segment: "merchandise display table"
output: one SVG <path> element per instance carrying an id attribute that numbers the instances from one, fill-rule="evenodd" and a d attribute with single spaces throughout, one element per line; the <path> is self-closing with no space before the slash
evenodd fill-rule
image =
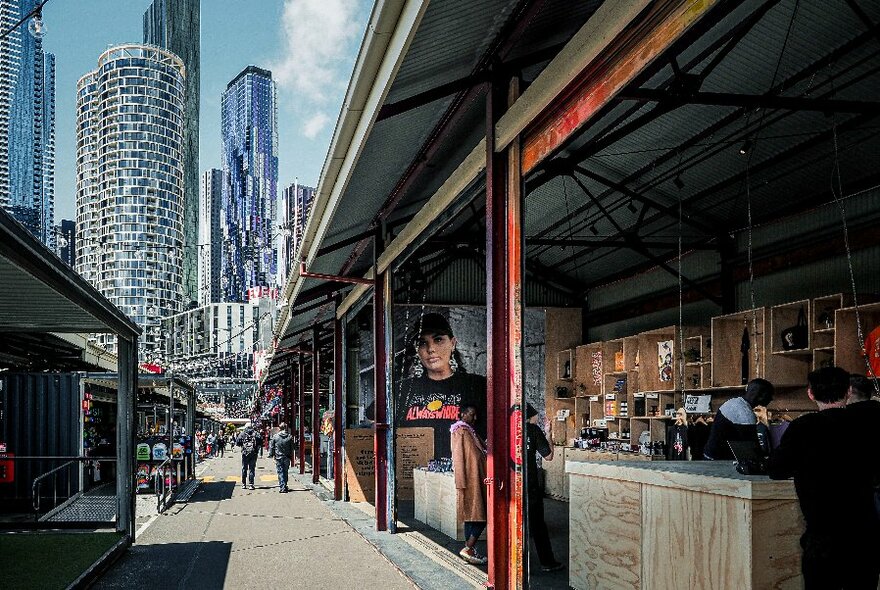
<path id="1" fill-rule="evenodd" d="M 804 526 L 792 481 L 775 481 L 763 476 L 748 476 L 737 473 L 730 462 L 691 462 L 567 461 L 565 467 L 570 487 L 570 563 L 570 586 L 579 590 L 620 588 L 637 589 L 691 588 L 718 589 L 802 588 L 799 539 Z"/>
<path id="2" fill-rule="evenodd" d="M 432 472 L 422 468 L 414 468 L 413 473 L 414 501 L 414 518 L 458 541 L 464 541 L 464 535 L 463 522 L 457 519 L 457 491 L 455 487 L 454 473 L 450 472 Z M 485 533 L 481 538 L 485 538 Z"/>

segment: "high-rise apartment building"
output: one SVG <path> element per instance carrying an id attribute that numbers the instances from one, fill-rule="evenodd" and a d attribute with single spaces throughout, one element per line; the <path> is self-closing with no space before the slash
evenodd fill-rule
<path id="1" fill-rule="evenodd" d="M 275 245 L 275 223 L 277 202 L 278 148 L 276 90 L 271 72 L 249 65 L 229 83 L 222 96 L 221 110 L 222 157 L 225 180 L 221 213 L 223 247 L 221 257 L 221 289 L 223 302 L 245 302 L 248 288 L 258 286 L 276 286 L 277 256 Z"/>
<path id="2" fill-rule="evenodd" d="M 128 44 L 110 48 L 99 57 L 97 69 L 79 79 L 77 90 L 77 223 L 79 235 L 77 270 L 105 296 L 145 330 L 141 338 L 143 359 L 160 343 L 160 320 L 183 309 L 182 258 L 184 242 L 183 136 L 185 68 L 179 56 L 155 46 Z M 116 339 L 102 334 L 98 343 L 114 349 Z"/>
<path id="3" fill-rule="evenodd" d="M 212 303 L 219 303 L 221 299 L 220 279 L 222 242 L 221 221 L 221 207 L 223 188 L 223 171 L 218 169 L 212 169 L 204 172 L 202 176 L 200 199 L 199 248 L 199 304 L 204 305 Z"/>
<path id="4" fill-rule="evenodd" d="M 280 252 L 279 285 L 283 285 L 291 272 L 295 272 L 296 257 L 297 257 L 314 196 L 315 189 L 295 182 L 284 189 L 282 200 L 283 226 L 284 230 L 279 245 Z"/>
<path id="5" fill-rule="evenodd" d="M 54 166 L 55 144 L 55 55 L 44 52 L 42 46 L 42 32 L 37 23 L 26 21 L 16 28 L 11 28 L 34 9 L 39 0 L 0 0 L 0 29 L 11 32 L 0 41 L 0 204 L 45 244 L 54 250 Z"/>
<path id="6" fill-rule="evenodd" d="M 145 44 L 156 45 L 177 55 L 183 62 L 186 72 L 184 98 L 185 103 L 183 128 L 184 204 L 183 217 L 184 229 L 183 278 L 184 295 L 188 301 L 197 301 L 199 250 L 198 244 L 199 204 L 199 131 L 200 97 L 200 0 L 153 0 L 143 17 L 143 40 Z"/>

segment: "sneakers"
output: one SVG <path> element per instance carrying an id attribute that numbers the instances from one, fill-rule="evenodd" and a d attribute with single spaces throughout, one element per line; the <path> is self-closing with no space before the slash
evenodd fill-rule
<path id="1" fill-rule="evenodd" d="M 242 489 L 248 489 L 247 485 L 246 484 L 242 484 Z"/>
<path id="2" fill-rule="evenodd" d="M 541 565 L 541 572 L 552 572 L 561 570 L 566 566 L 562 563 L 556 562 L 549 565 Z"/>
<path id="3" fill-rule="evenodd" d="M 255 487 L 253 483 L 252 482 L 249 486 L 250 491 L 251 490 L 255 490 Z"/>
<path id="4" fill-rule="evenodd" d="M 459 553 L 460 556 L 463 560 L 472 565 L 485 565 L 487 562 L 487 558 L 478 554 L 474 548 L 469 547 L 465 546 Z"/>

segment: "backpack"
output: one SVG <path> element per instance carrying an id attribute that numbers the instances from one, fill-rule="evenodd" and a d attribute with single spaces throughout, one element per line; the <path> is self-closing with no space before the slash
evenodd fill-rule
<path id="1" fill-rule="evenodd" d="M 256 449 L 256 438 L 255 433 L 252 431 L 243 434 L 242 439 L 242 449 L 243 453 L 248 454 L 253 453 Z"/>

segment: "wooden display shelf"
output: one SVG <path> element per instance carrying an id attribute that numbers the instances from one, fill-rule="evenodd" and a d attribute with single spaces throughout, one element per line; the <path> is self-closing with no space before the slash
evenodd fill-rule
<path id="1" fill-rule="evenodd" d="M 575 360 L 576 371 L 575 386 L 580 393 L 582 389 L 585 395 L 599 395 L 603 393 L 603 381 L 604 377 L 602 363 L 602 343 L 594 343 L 578 346 L 575 350 L 576 362 Z M 598 365 L 598 369 L 594 366 L 594 362 Z"/>
<path id="2" fill-rule="evenodd" d="M 575 373 L 575 365 L 576 359 L 571 348 L 557 352 L 557 379 L 561 381 L 569 381 L 573 380 Z"/>
<path id="3" fill-rule="evenodd" d="M 864 343 L 859 337 L 857 313 L 861 320 L 862 334 L 866 337 L 875 329 L 880 326 L 880 302 L 835 310 L 834 360 L 834 364 L 851 373 L 866 374 L 867 370 L 864 349 Z"/>
<path id="4" fill-rule="evenodd" d="M 809 355 L 812 341 L 811 301 L 807 299 L 773 306 L 770 311 L 771 352 L 775 354 L 793 354 L 801 351 Z M 805 330 L 807 340 L 804 346 L 797 349 L 786 350 L 783 344 L 782 333 L 789 328 L 796 326 L 801 309 L 806 323 Z"/>
<path id="5" fill-rule="evenodd" d="M 624 339 L 616 339 L 608 341 L 602 343 L 602 370 L 603 374 L 609 374 L 617 372 L 625 372 L 625 364 L 623 350 Z"/>

